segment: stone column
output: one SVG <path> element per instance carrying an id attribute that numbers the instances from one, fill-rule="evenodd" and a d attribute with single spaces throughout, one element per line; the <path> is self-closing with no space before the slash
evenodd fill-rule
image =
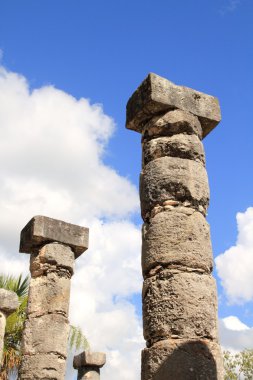
<path id="1" fill-rule="evenodd" d="M 21 232 L 20 252 L 31 253 L 30 265 L 31 279 L 29 291 L 27 314 L 22 342 L 22 360 L 20 374 L 20 380 L 50 379 L 61 380 L 65 379 L 65 372 L 69 331 L 69 323 L 68 319 L 70 288 L 70 280 L 73 273 L 74 260 L 88 248 L 88 229 L 72 224 L 42 216 L 34 216 Z"/>
<path id="2" fill-rule="evenodd" d="M 78 370 L 78 380 L 99 380 L 100 378 L 100 370 L 104 365 L 106 361 L 106 357 L 105 353 L 84 351 L 80 354 L 74 357 L 73 363 L 73 367 Z"/>
<path id="3" fill-rule="evenodd" d="M 6 322 L 6 318 L 11 314 L 16 311 L 19 305 L 18 297 L 16 293 L 12 291 L 6 290 L 2 288 L 0 290 L 0 369 L 1 369 L 3 357 L 4 341 Z"/>
<path id="4" fill-rule="evenodd" d="M 213 262 L 209 226 L 205 218 L 209 201 L 209 190 L 204 151 L 201 141 L 220 121 L 220 110 L 218 100 L 213 97 L 182 86 L 178 86 L 169 81 L 154 74 L 150 74 L 128 100 L 126 128 L 142 133 L 142 147 L 143 151 L 142 170 L 140 177 L 140 189 L 141 211 L 144 222 L 142 233 L 142 266 L 144 279 L 143 290 L 143 318 L 144 336 L 147 347 L 142 353 L 142 380 L 223 380 L 222 356 L 218 340 L 217 323 L 217 294 L 215 281 L 211 274 L 213 267 Z"/>

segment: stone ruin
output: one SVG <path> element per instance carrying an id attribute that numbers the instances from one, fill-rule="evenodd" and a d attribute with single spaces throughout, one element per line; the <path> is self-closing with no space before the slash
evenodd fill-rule
<path id="1" fill-rule="evenodd" d="M 223 380 L 222 356 L 218 340 L 217 317 L 217 294 L 215 281 L 211 274 L 213 267 L 213 262 L 209 226 L 205 218 L 209 201 L 208 179 L 205 167 L 205 155 L 201 141 L 221 120 L 218 99 L 183 86 L 178 86 L 164 78 L 151 73 L 141 84 L 128 101 L 126 128 L 142 133 L 142 170 L 140 176 L 140 190 L 141 212 L 144 223 L 142 229 L 142 267 L 144 280 L 142 293 L 143 303 L 143 320 L 144 336 L 147 348 L 142 351 L 142 361 L 141 380 Z"/>
<path id="2" fill-rule="evenodd" d="M 88 247 L 89 229 L 43 216 L 34 216 L 21 232 L 20 247 L 20 252 L 30 254 L 30 268 L 31 278 L 29 288 L 27 315 L 22 340 L 22 357 L 19 380 L 64 380 L 65 376 L 69 331 L 69 323 L 68 319 L 70 291 L 70 281 L 74 271 L 74 262 Z M 74 368 L 78 368 L 78 379 L 99 380 L 99 370 L 105 363 L 105 354 L 101 353 L 84 352 L 78 357 L 87 359 L 82 361 L 74 357 Z M 2 356 L 5 325 L 6 317 L 18 308 L 18 298 L 15 293 L 0 289 L 0 359 Z"/>
<path id="3" fill-rule="evenodd" d="M 66 367 L 69 327 L 68 314 L 69 310 L 70 282 L 74 269 L 74 260 L 88 248 L 88 229 L 78 226 L 42 216 L 36 216 L 25 226 L 21 233 L 20 252 L 31 253 L 30 266 L 31 278 L 29 290 L 27 313 L 23 336 L 22 349 L 22 360 L 20 374 L 20 380 L 45 379 L 64 379 Z"/>
<path id="4" fill-rule="evenodd" d="M 6 323 L 6 319 L 8 316 L 16 311 L 19 305 L 18 298 L 17 294 L 11 291 L 6 290 L 1 288 L 0 291 L 0 369 L 1 367 L 2 360 L 4 345 L 4 339 Z"/>
<path id="5" fill-rule="evenodd" d="M 142 133 L 142 168 L 140 179 L 141 214 L 144 222 L 142 230 L 143 310 L 143 329 L 147 347 L 142 352 L 141 380 L 223 380 L 222 356 L 218 340 L 217 321 L 217 296 L 215 280 L 212 276 L 213 262 L 209 226 L 205 218 L 209 201 L 209 191 L 202 140 L 220 122 L 220 107 L 217 99 L 186 87 L 178 86 L 168 80 L 150 73 L 128 101 L 126 128 Z M 21 232 L 20 252 L 29 253 L 31 278 L 29 290 L 27 314 L 22 343 L 22 360 L 19 380 L 63 380 L 65 376 L 69 328 L 68 314 L 69 310 L 70 281 L 74 271 L 74 262 L 88 247 L 89 229 L 43 216 L 34 216 Z M 78 380 L 100 380 L 100 370 L 106 362 L 105 354 L 96 352 L 84 352 L 74 357 L 73 365 L 78 371 Z M 0 289 L 0 367 L 2 355 L 6 317 L 18 308 L 18 299 L 15 293 Z"/>
<path id="6" fill-rule="evenodd" d="M 78 379 L 76 380 L 99 380 L 100 378 L 100 370 L 104 365 L 106 361 L 106 356 L 104 353 L 94 352 L 92 353 L 88 352 L 84 352 L 80 354 L 75 356 L 74 359 L 73 364 L 74 368 L 78 370 Z"/>

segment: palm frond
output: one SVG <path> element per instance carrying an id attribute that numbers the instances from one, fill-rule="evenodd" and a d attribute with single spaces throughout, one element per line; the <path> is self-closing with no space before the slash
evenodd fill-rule
<path id="1" fill-rule="evenodd" d="M 26 297 L 28 295 L 29 283 L 29 276 L 26 276 L 24 279 L 21 273 L 18 277 L 16 277 L 11 275 L 7 275 L 1 274 L 0 277 L 0 288 L 5 288 L 3 289 L 14 291 L 18 296 L 20 298 Z"/>
<path id="2" fill-rule="evenodd" d="M 89 342 L 83 333 L 80 327 L 76 327 L 72 325 L 70 327 L 69 341 L 69 345 L 71 349 L 75 349 L 76 350 L 80 349 L 89 350 L 90 348 Z"/>

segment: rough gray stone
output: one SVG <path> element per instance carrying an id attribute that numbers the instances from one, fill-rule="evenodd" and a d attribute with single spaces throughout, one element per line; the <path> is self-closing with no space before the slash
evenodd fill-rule
<path id="1" fill-rule="evenodd" d="M 142 351 L 142 380 L 224 380 L 222 357 L 220 348 L 217 343 L 206 340 L 175 340 L 170 340 L 162 341 L 150 348 L 147 348 Z"/>
<path id="2" fill-rule="evenodd" d="M 0 311 L 0 370 L 1 368 L 3 354 L 4 344 L 5 329 L 6 325 L 6 315 Z"/>
<path id="3" fill-rule="evenodd" d="M 166 338 L 185 338 L 192 339 L 207 338 L 213 340 L 217 339 L 217 305 L 216 284 L 214 278 L 210 275 L 184 271 L 173 269 L 167 269 L 145 280 L 143 286 L 143 308 L 144 338 L 152 344 L 156 341 Z"/>
<path id="4" fill-rule="evenodd" d="M 198 118 L 189 112 L 184 111 L 177 109 L 176 110 L 172 110 L 160 115 L 152 117 L 142 128 L 143 140 L 157 137 L 166 136 L 171 136 L 176 134 L 197 135 L 202 140 L 202 128 Z"/>
<path id="5" fill-rule="evenodd" d="M 65 376 L 66 364 L 65 358 L 63 358 L 55 353 L 52 352 L 47 354 L 25 355 L 22 358 L 22 364 L 20 372 L 20 379 L 25 380 L 64 380 Z"/>
<path id="6" fill-rule="evenodd" d="M 20 247 L 20 252 L 27 253 L 37 253 L 41 246 L 51 242 L 57 242 L 65 244 L 71 247 L 75 254 L 75 257 L 77 257 L 83 253 L 88 247 L 88 228 L 83 227 L 47 217 L 43 216 L 34 216 L 30 221 L 24 228 L 21 232 Z"/>
<path id="7" fill-rule="evenodd" d="M 221 118 L 220 109 L 218 99 L 214 97 L 183 86 L 176 85 L 170 81 L 155 74 L 150 73 L 130 98 L 127 104 L 127 113 L 126 128 L 141 132 L 144 124 L 152 117 L 172 109 L 178 109 L 190 112 L 199 118 L 203 131 L 203 138 L 220 122 Z"/>
<path id="8" fill-rule="evenodd" d="M 95 352 L 85 351 L 75 356 L 73 362 L 73 366 L 76 370 L 77 369 L 81 367 L 90 366 L 101 368 L 106 362 L 106 357 L 105 353 L 99 352 Z"/>
<path id="9" fill-rule="evenodd" d="M 80 368 L 78 371 L 78 375 L 77 380 L 99 380 L 100 378 L 100 371 L 98 367 L 88 367 L 86 368 Z"/>
<path id="10" fill-rule="evenodd" d="M 30 270 L 33 277 L 41 276 L 54 271 L 60 273 L 64 276 L 64 272 L 69 278 L 73 273 L 74 263 L 75 259 L 74 254 L 71 248 L 61 244 L 57 243 L 50 243 L 45 245 L 40 249 L 39 253 L 31 255 L 30 266 Z"/>
<path id="11" fill-rule="evenodd" d="M 69 326 L 68 321 L 64 315 L 58 314 L 48 314 L 37 317 L 28 317 L 26 321 L 23 335 L 22 348 L 23 355 L 29 355 L 55 353 L 63 358 L 67 358 L 67 346 L 69 331 Z"/>
<path id="12" fill-rule="evenodd" d="M 158 265 L 165 267 L 173 265 L 178 265 L 196 269 L 204 270 L 206 272 L 211 272 L 213 267 L 213 260 L 209 226 L 202 214 L 194 210 L 183 207 L 175 207 L 168 211 L 158 213 L 147 223 L 143 224 L 142 255 L 142 265 L 144 276 L 146 276 L 150 270 Z M 187 212 L 192 211 L 192 213 Z"/>
<path id="13" fill-rule="evenodd" d="M 16 293 L 12 291 L 7 290 L 2 288 L 0 288 L 0 311 L 4 313 L 7 316 L 16 311 L 19 305 L 18 297 Z"/>
<path id="14" fill-rule="evenodd" d="M 207 174 L 205 169 L 202 164 L 196 162 L 191 160 L 172 157 L 163 157 L 148 163 L 144 168 L 140 176 L 140 188 L 141 210 L 142 216 L 144 220 L 149 219 L 151 210 L 156 206 L 161 204 L 168 199 L 180 201 L 181 202 L 188 201 L 190 205 L 198 210 L 200 205 L 203 209 L 203 213 L 205 214 L 209 203 L 209 191 Z"/>
<path id="15" fill-rule="evenodd" d="M 55 273 L 53 272 L 46 275 L 31 279 L 30 283 L 29 292 L 29 301 L 27 309 L 27 314 L 36 317 L 46 314 L 58 313 L 64 315 L 67 319 L 69 310 L 70 284 L 70 280 L 65 277 L 60 277 Z"/>
<path id="16" fill-rule="evenodd" d="M 0 288 L 0 369 L 1 367 L 4 344 L 4 339 L 6 323 L 6 318 L 11 314 L 16 311 L 19 305 L 19 302 L 17 294 L 15 292 Z"/>
<path id="17" fill-rule="evenodd" d="M 156 159 L 167 156 L 193 160 L 201 163 L 205 166 L 205 156 L 204 152 L 203 145 L 197 136 L 191 135 L 178 134 L 170 137 L 165 137 L 155 138 L 143 143 L 143 166 Z"/>

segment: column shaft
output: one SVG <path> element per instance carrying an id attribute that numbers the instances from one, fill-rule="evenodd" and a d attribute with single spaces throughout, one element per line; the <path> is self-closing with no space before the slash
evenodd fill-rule
<path id="1" fill-rule="evenodd" d="M 143 320 L 144 336 L 147 346 L 142 353 L 142 380 L 223 380 L 222 357 L 218 341 L 217 318 L 217 293 L 215 280 L 212 276 L 213 262 L 209 226 L 205 218 L 209 202 L 209 189 L 205 163 L 205 156 L 201 138 L 209 133 L 220 121 L 220 113 L 217 99 L 188 88 L 175 85 L 171 82 L 154 74 L 150 74 L 131 97 L 127 105 L 127 128 L 142 133 L 142 169 L 140 177 L 140 190 L 141 214 L 144 222 L 142 230 L 142 267 L 144 280 L 143 287 Z"/>
<path id="2" fill-rule="evenodd" d="M 20 252 L 31 252 L 30 265 L 31 279 L 29 289 L 27 314 L 22 341 L 22 361 L 20 371 L 20 380 L 64 380 L 65 376 L 69 331 L 69 323 L 68 318 L 70 290 L 70 282 L 73 272 L 75 258 L 88 248 L 88 229 L 46 217 L 39 216 L 33 218 L 21 232 Z"/>
<path id="3" fill-rule="evenodd" d="M 69 247 L 56 243 L 50 243 L 41 248 L 37 255 L 32 253 L 30 266 L 31 278 L 28 300 L 27 317 L 24 330 L 22 347 L 23 353 L 22 364 L 20 373 L 22 380 L 35 379 L 56 379 L 63 380 L 65 375 L 69 329 L 68 315 L 70 288 L 70 280 L 73 272 L 74 258 L 74 253 Z"/>
<path id="4" fill-rule="evenodd" d="M 96 368 L 89 367 L 85 368 L 79 368 L 78 371 L 78 380 L 100 380 L 100 372 L 99 368 Z"/>

